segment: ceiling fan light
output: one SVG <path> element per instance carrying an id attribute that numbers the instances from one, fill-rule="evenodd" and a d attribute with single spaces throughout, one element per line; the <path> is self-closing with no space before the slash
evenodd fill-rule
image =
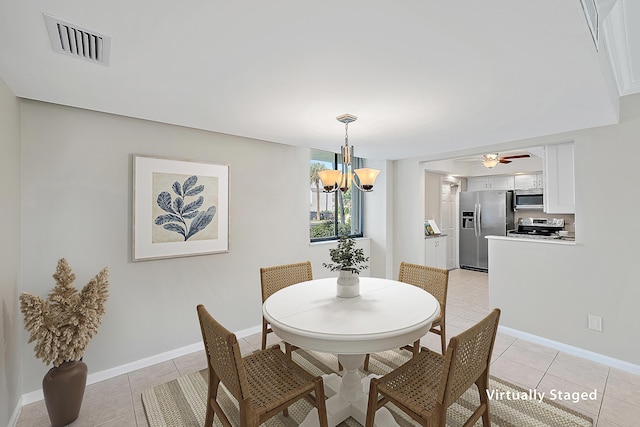
<path id="1" fill-rule="evenodd" d="M 486 159 L 483 161 L 483 165 L 488 168 L 490 169 L 496 166 L 499 162 L 499 160 L 497 159 Z"/>
<path id="2" fill-rule="evenodd" d="M 490 169 L 496 166 L 500 161 L 498 154 L 497 153 L 495 154 L 487 154 L 483 155 L 483 165 L 488 168 Z"/>

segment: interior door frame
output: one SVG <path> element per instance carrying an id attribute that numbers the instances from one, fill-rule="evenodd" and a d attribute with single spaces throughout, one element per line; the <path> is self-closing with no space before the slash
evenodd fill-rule
<path id="1" fill-rule="evenodd" d="M 460 268 L 459 236 L 460 230 L 460 213 L 459 215 L 460 205 L 458 195 L 460 191 L 461 185 L 460 181 L 452 177 L 446 176 L 441 176 L 440 181 L 441 195 L 440 200 L 441 206 L 440 211 L 442 217 L 444 198 L 442 191 L 443 187 L 447 186 L 451 190 L 455 189 L 453 205 L 451 214 L 453 226 L 452 225 L 453 233 L 448 232 L 447 241 L 447 248 L 452 247 L 454 252 L 452 261 L 450 262 L 447 253 L 447 268 L 448 270 Z"/>

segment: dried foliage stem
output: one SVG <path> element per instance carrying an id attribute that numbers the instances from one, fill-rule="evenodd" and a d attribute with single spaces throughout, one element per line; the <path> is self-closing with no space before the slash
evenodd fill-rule
<path id="1" fill-rule="evenodd" d="M 81 359 L 91 339 L 97 332 L 105 310 L 105 304 L 108 297 L 108 286 L 109 282 L 108 271 L 106 267 L 85 285 L 80 292 L 73 286 L 75 277 L 65 258 L 61 258 L 58 262 L 56 271 L 53 277 L 56 283 L 47 300 L 43 300 L 38 296 L 25 292 L 20 295 L 20 307 L 24 317 L 25 328 L 29 333 L 29 342 L 36 341 L 34 350 L 37 357 L 43 360 L 47 364 L 52 363 L 56 367 L 67 361 L 76 361 Z"/>

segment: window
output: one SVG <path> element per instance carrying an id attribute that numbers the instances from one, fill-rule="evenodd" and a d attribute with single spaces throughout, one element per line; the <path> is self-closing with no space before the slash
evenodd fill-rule
<path id="1" fill-rule="evenodd" d="M 341 169 L 341 155 L 326 151 L 312 149 L 310 159 L 310 198 L 309 202 L 310 222 L 310 241 L 334 240 L 344 234 L 357 237 L 363 235 L 362 227 L 363 195 L 359 190 L 352 191 L 351 187 L 344 193 L 340 191 L 333 193 L 324 193 L 322 183 L 318 176 L 319 171 L 329 169 Z M 359 158 L 354 158 L 352 163 L 354 168 L 362 167 L 363 161 Z"/>

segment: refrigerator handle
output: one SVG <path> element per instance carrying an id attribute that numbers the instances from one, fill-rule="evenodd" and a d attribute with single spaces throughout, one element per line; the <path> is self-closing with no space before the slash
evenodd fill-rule
<path id="1" fill-rule="evenodd" d="M 481 224 L 482 218 L 481 220 L 482 214 L 482 208 L 481 204 L 478 204 L 477 207 L 477 216 L 476 220 L 477 228 L 477 236 L 480 237 L 482 236 L 482 228 Z"/>
<path id="2" fill-rule="evenodd" d="M 474 228 L 474 235 L 477 239 L 478 235 L 478 205 L 476 202 L 474 205 L 474 224 L 473 222 Z"/>

